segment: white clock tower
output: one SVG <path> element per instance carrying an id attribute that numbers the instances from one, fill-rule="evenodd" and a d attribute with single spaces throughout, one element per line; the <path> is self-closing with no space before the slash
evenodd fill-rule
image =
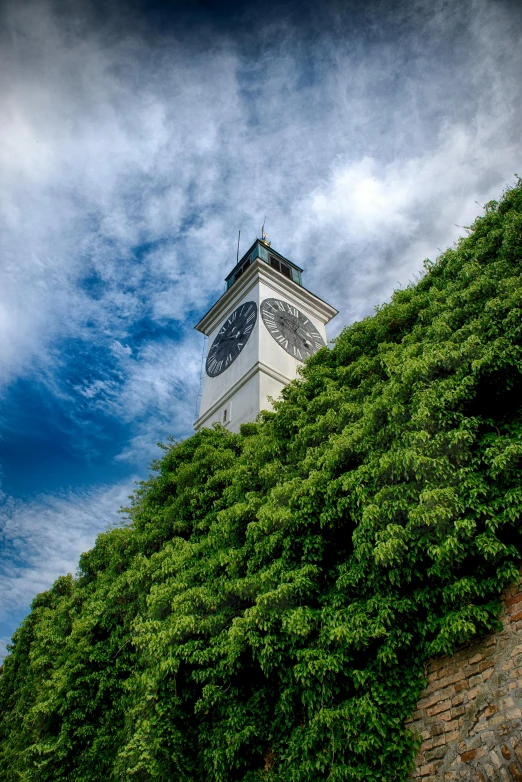
<path id="1" fill-rule="evenodd" d="M 253 421 L 261 410 L 272 410 L 271 398 L 276 399 L 284 386 L 297 376 L 297 370 L 304 360 L 326 343 L 325 325 L 337 314 L 337 310 L 303 287 L 301 279 L 302 269 L 273 250 L 264 236 L 254 243 L 226 278 L 226 291 L 194 328 L 209 337 L 209 343 L 199 416 L 194 425 L 196 430 L 219 422 L 237 433 L 242 423 Z"/>

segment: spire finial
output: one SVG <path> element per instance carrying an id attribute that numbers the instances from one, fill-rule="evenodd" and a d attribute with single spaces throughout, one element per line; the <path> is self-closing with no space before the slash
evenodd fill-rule
<path id="1" fill-rule="evenodd" d="M 268 246 L 270 246 L 270 243 L 266 234 L 265 231 L 266 216 L 265 216 L 261 231 L 261 241 Z"/>

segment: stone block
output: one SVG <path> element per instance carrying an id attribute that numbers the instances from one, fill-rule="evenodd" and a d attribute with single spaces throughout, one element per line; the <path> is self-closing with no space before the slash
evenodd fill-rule
<path id="1" fill-rule="evenodd" d="M 500 638 L 497 643 L 497 652 L 500 653 L 504 651 L 509 645 L 511 641 L 511 638 L 506 637 L 504 638 Z"/>
<path id="2" fill-rule="evenodd" d="M 482 733 L 488 726 L 487 721 L 484 719 L 480 719 L 474 726 L 470 731 L 470 735 L 474 735 L 478 733 Z"/>
<path id="3" fill-rule="evenodd" d="M 435 736 L 440 734 L 444 732 L 445 728 L 444 724 L 439 722 L 435 722 L 430 728 L 430 734 L 431 736 Z"/>
<path id="4" fill-rule="evenodd" d="M 450 712 L 452 719 L 456 718 L 466 713 L 466 707 L 463 705 L 459 705 L 461 706 L 452 707 Z"/>
<path id="5" fill-rule="evenodd" d="M 446 738 L 444 733 L 442 733 L 430 739 L 423 743 L 422 750 L 428 751 L 435 748 L 445 744 L 446 742 Z"/>
<path id="6" fill-rule="evenodd" d="M 428 665 L 428 672 L 436 672 L 445 666 L 447 662 L 446 658 L 443 657 L 432 660 Z"/>
<path id="7" fill-rule="evenodd" d="M 494 731 L 488 730 L 481 734 L 482 743 L 490 749 L 497 743 L 497 737 Z"/>
<path id="8" fill-rule="evenodd" d="M 425 758 L 428 762 L 442 758 L 446 752 L 446 747 L 443 745 L 430 750 L 425 752 Z"/>
<path id="9" fill-rule="evenodd" d="M 480 686 L 482 682 L 482 674 L 479 673 L 479 674 L 472 676 L 468 679 L 468 682 L 470 686 L 470 688 L 479 687 L 481 687 Z"/>
<path id="10" fill-rule="evenodd" d="M 468 681 L 465 679 L 463 680 L 455 683 L 455 692 L 458 693 L 462 692 L 464 690 L 468 690 L 469 686 Z"/>
<path id="11" fill-rule="evenodd" d="M 465 698 L 465 693 L 461 692 L 457 694 L 451 699 L 452 707 L 458 706 L 463 703 L 463 702 Z"/>
<path id="12" fill-rule="evenodd" d="M 423 777 L 423 782 L 425 782 L 424 777 L 435 774 L 440 764 L 434 763 L 429 763 L 421 766 L 420 771 L 420 775 L 422 779 Z"/>
<path id="13" fill-rule="evenodd" d="M 449 700 L 444 700 L 437 703 L 433 706 L 427 709 L 426 708 L 426 712 L 429 717 L 439 714 L 450 709 L 451 707 L 451 700 L 447 699 Z"/>
<path id="14" fill-rule="evenodd" d="M 519 768 L 517 764 L 513 762 L 508 766 L 513 782 L 522 782 L 522 773 Z"/>
<path id="15" fill-rule="evenodd" d="M 458 739 L 459 734 L 458 730 L 455 730 L 445 734 L 446 740 L 446 744 L 448 744 Z"/>
<path id="16" fill-rule="evenodd" d="M 467 672 L 461 669 L 460 669 L 455 672 L 451 672 L 435 682 L 438 691 L 456 683 L 457 682 L 467 678 Z M 478 672 L 478 665 L 477 670 Z"/>
<path id="17" fill-rule="evenodd" d="M 427 697 L 420 699 L 416 707 L 420 710 L 425 710 L 430 707 L 437 703 L 441 698 L 439 691 L 435 688 L 435 691 Z M 436 688 L 436 683 L 434 687 Z"/>
<path id="18" fill-rule="evenodd" d="M 459 721 L 458 719 L 454 719 L 452 715 L 452 719 L 450 721 L 446 722 L 444 728 L 446 733 L 456 730 L 458 730 L 459 726 Z M 453 713 L 453 708 L 452 711 Z M 460 715 L 455 715 L 458 716 Z"/>

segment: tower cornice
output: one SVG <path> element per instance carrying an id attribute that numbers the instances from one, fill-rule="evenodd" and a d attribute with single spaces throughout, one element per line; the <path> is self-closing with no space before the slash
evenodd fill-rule
<path id="1" fill-rule="evenodd" d="M 271 289 L 293 300 L 296 306 L 305 306 L 317 319 L 325 324 L 338 314 L 337 310 L 302 286 L 290 280 L 281 273 L 274 269 L 258 257 L 248 268 L 242 276 L 227 290 L 223 294 L 213 306 L 194 327 L 204 335 L 210 335 L 215 329 L 259 281 L 263 281 L 269 285 Z"/>
<path id="2" fill-rule="evenodd" d="M 196 430 L 205 425 L 208 420 L 225 404 L 253 377 L 260 372 L 274 379 L 284 386 L 291 382 L 292 378 L 282 374 L 262 362 L 258 361 L 232 386 L 217 399 L 215 403 L 200 416 L 193 425 Z"/>

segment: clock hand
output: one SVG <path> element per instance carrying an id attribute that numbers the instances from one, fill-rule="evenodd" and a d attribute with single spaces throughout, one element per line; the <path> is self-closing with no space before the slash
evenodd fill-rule
<path id="1" fill-rule="evenodd" d="M 239 329 L 238 332 L 236 334 L 232 333 L 229 337 L 226 337 L 221 340 L 222 342 L 229 341 L 233 339 L 236 339 L 238 335 L 239 337 L 240 331 Z"/>
<path id="2" fill-rule="evenodd" d="M 229 341 L 235 341 L 241 334 L 240 330 L 235 334 L 231 335 L 230 337 L 226 337 L 221 339 L 218 344 L 221 345 Z"/>
<path id="3" fill-rule="evenodd" d="M 306 347 L 310 347 L 312 346 L 311 339 L 310 335 L 304 329 L 304 327 L 298 326 L 294 331 L 294 333 L 298 336 L 298 332 L 302 332 L 299 336 L 300 336 L 303 341 L 303 342 Z M 303 332 L 304 333 L 305 336 L 303 336 Z"/>

